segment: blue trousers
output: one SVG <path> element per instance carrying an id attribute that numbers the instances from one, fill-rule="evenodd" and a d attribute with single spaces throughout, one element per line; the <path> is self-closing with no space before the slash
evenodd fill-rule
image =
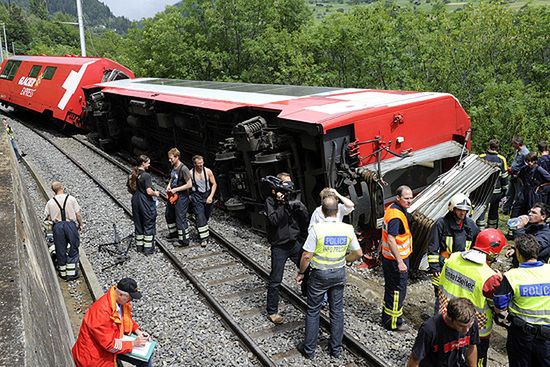
<path id="1" fill-rule="evenodd" d="M 319 329 L 320 312 L 325 295 L 328 293 L 329 310 L 330 320 L 330 328 L 329 353 L 335 356 L 339 356 L 342 351 L 342 342 L 344 327 L 344 300 L 345 270 L 343 267 L 334 269 L 324 270 L 312 269 L 308 280 L 307 295 L 307 306 L 305 332 L 304 349 L 305 353 L 309 355 L 314 355 L 317 344 Z"/>
<path id="2" fill-rule="evenodd" d="M 60 271 L 60 275 L 63 277 L 68 276 L 76 276 L 76 265 L 79 260 L 79 249 L 80 237 L 75 223 L 71 221 L 61 221 L 53 224 L 53 236 L 56 253 L 57 265 Z M 67 247 L 70 242 L 70 247 L 67 252 Z"/>
<path id="3" fill-rule="evenodd" d="M 383 257 L 382 262 L 385 283 L 384 302 L 382 313 L 382 323 L 385 328 L 389 330 L 396 330 L 403 322 L 403 305 L 406 294 L 408 278 L 408 272 L 400 272 L 398 268 L 397 261 L 393 260 L 389 260 Z M 409 260 L 407 257 L 404 261 L 408 269 L 409 265 Z"/>
<path id="4" fill-rule="evenodd" d="M 178 240 L 180 241 L 189 242 L 189 228 L 188 223 L 187 216 L 190 200 L 186 193 L 178 192 L 179 198 L 175 204 L 167 203 L 166 207 L 165 216 L 170 233 L 175 233 L 177 230 Z"/>
<path id="5" fill-rule="evenodd" d="M 508 334 L 506 346 L 508 353 L 509 367 L 550 367 L 550 339 L 543 340 L 525 332 L 519 327 L 512 323 L 508 330 Z"/>

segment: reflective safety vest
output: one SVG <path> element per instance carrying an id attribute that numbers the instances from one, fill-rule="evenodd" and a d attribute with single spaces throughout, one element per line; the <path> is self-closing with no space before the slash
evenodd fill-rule
<path id="1" fill-rule="evenodd" d="M 550 325 L 550 265 L 546 264 L 541 266 L 526 268 L 515 268 L 510 270 L 504 274 L 513 289 L 514 295 L 512 300 L 508 307 L 508 311 L 512 314 L 531 324 Z"/>
<path id="2" fill-rule="evenodd" d="M 355 235 L 354 229 L 351 225 L 339 222 L 334 222 L 331 221 L 318 223 L 313 226 L 317 239 L 316 247 L 311 260 L 311 268 L 323 270 L 345 267 L 345 259 L 346 253 L 351 242 Z"/>
<path id="3" fill-rule="evenodd" d="M 410 231 L 407 219 L 405 215 L 401 210 L 389 207 L 386 211 L 384 217 L 384 225 L 382 231 L 382 255 L 389 260 L 395 260 L 395 258 L 391 252 L 388 241 L 388 234 L 387 230 L 389 222 L 393 219 L 400 219 L 403 224 L 405 230 L 405 234 L 400 234 L 395 237 L 399 253 L 402 259 L 405 259 L 409 257 L 412 251 L 412 235 Z"/>
<path id="4" fill-rule="evenodd" d="M 483 286 L 486 281 L 496 273 L 486 263 L 480 264 L 467 260 L 462 257 L 462 253 L 453 253 L 445 263 L 440 277 L 439 294 L 440 313 L 446 313 L 446 308 L 449 301 L 455 298 L 463 297 L 469 299 L 473 304 L 476 310 L 476 317 L 478 321 L 480 338 L 489 336 L 492 330 L 493 322 L 493 314 L 487 300 L 483 294 Z"/>

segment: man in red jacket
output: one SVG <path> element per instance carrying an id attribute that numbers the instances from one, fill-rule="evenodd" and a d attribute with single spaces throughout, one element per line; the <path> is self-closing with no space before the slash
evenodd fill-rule
<path id="1" fill-rule="evenodd" d="M 138 324 L 133 320 L 130 301 L 143 297 L 138 290 L 136 281 L 130 278 L 123 278 L 89 308 L 83 320 L 77 340 L 72 350 L 73 358 L 77 367 L 116 367 L 117 355 L 131 352 L 134 346 L 144 346 L 149 336 L 141 331 Z M 135 340 L 122 341 L 123 335 L 134 333 L 138 336 Z M 147 362 L 129 362 L 142 367 L 151 366 L 152 358 Z"/>

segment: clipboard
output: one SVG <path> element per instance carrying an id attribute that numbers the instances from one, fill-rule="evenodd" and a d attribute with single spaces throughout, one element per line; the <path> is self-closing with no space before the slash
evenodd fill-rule
<path id="1" fill-rule="evenodd" d="M 156 346 L 157 342 L 156 340 L 147 341 L 145 345 L 140 347 L 133 347 L 132 352 L 121 354 L 126 357 L 132 359 L 145 362 L 149 361 L 154 350 Z M 137 338 L 137 334 L 132 334 L 130 335 L 124 335 L 122 339 L 124 341 L 131 341 Z"/>

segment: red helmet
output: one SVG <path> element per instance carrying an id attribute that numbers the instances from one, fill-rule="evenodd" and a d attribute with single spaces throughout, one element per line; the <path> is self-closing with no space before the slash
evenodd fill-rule
<path id="1" fill-rule="evenodd" d="M 485 229 L 480 232 L 477 237 L 473 248 L 488 254 L 499 254 L 506 245 L 506 238 L 500 230 L 492 228 L 488 228 L 490 229 Z"/>

